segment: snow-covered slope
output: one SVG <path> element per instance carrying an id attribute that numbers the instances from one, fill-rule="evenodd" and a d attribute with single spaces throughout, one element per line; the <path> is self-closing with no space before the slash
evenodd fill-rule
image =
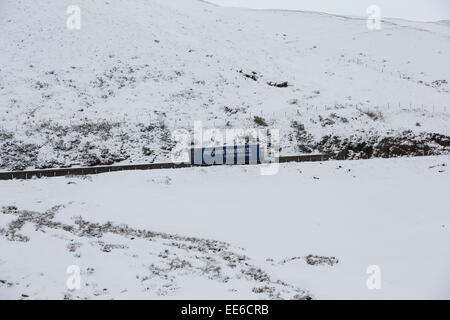
<path id="1" fill-rule="evenodd" d="M 381 30 L 369 31 L 365 20 L 317 13 L 251 10 L 224 8 L 193 0 L 78 1 L 81 11 L 81 30 L 68 30 L 66 25 L 68 1 L 3 0 L 0 4 L 0 128 L 1 169 L 7 169 L 121 162 L 143 162 L 166 159 L 172 146 L 171 130 L 177 128 L 191 129 L 194 120 L 202 120 L 205 127 L 228 128 L 255 128 L 254 116 L 262 117 L 270 127 L 281 129 L 283 153 L 309 152 L 315 149 L 337 152 L 348 148 L 343 157 L 389 156 L 389 152 L 362 152 L 356 147 L 348 147 L 349 142 L 373 138 L 368 144 L 376 149 L 384 136 L 401 139 L 428 145 L 393 155 L 448 152 L 450 128 L 449 84 L 450 26 L 445 23 L 420 23 L 398 20 L 383 21 Z M 288 86 L 283 88 L 267 85 L 288 81 Z M 329 146 L 329 135 L 340 139 Z M 431 136 L 424 133 L 438 133 L 445 136 Z"/>
<path id="2" fill-rule="evenodd" d="M 281 129 L 282 154 L 323 151 L 336 157 L 349 159 L 449 153 L 450 149 L 450 67 L 450 26 L 449 22 L 423 23 L 391 19 L 382 23 L 382 30 L 368 31 L 365 19 L 315 13 L 223 8 L 195 0 L 78 0 L 81 11 L 81 30 L 66 29 L 68 1 L 1 0 L 0 7 L 0 170 L 166 160 L 173 145 L 172 129 L 192 129 L 194 120 L 201 120 L 206 128 L 250 128 L 264 126 Z M 31 180 L 0 181 L 0 298 L 100 298 L 261 298 L 265 299 L 346 298 L 449 298 L 449 156 L 443 155 L 418 158 L 382 159 L 283 164 L 276 176 L 260 176 L 258 166 L 219 167 L 110 173 L 92 176 Z M 72 264 L 81 267 L 81 290 L 68 291 L 66 269 Z M 367 289 L 367 268 L 374 264 L 381 269 L 381 290 Z"/>
<path id="3" fill-rule="evenodd" d="M 450 156 L 427 157 L 282 164 L 278 176 L 260 176 L 258 166 L 230 166 L 173 170 L 108 173 L 89 177 L 64 177 L 19 181 L 0 181 L 0 282 L 0 298 L 108 299 L 115 298 L 259 299 L 294 298 L 389 299 L 450 299 L 450 224 L 448 191 L 450 187 Z M 81 290 L 69 291 L 65 283 L 71 276 L 65 272 L 69 265 L 79 265 L 81 273 Z M 370 289 L 365 285 L 369 278 L 368 267 L 375 265 L 381 269 L 380 290 Z"/>

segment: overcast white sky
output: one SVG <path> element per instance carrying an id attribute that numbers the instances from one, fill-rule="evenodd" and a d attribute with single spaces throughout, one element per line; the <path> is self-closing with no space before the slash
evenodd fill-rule
<path id="1" fill-rule="evenodd" d="M 207 0 L 207 1 L 225 6 L 267 9 L 285 9 L 294 10 L 317 11 L 337 14 L 359 16 L 367 16 L 366 11 L 367 7 L 371 5 L 379 5 L 382 17 L 393 17 L 411 20 L 426 21 L 450 20 L 450 0 Z"/>

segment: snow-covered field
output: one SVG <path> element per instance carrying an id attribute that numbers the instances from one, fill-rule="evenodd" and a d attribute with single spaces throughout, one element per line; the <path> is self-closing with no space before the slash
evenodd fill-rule
<path id="1" fill-rule="evenodd" d="M 0 215 L 1 236 L 0 277 L 0 298 L 27 298 L 125 298 L 204 298 L 208 299 L 245 298 L 301 298 L 307 296 L 318 299 L 335 298 L 377 299 L 382 298 L 450 298 L 450 199 L 447 194 L 450 187 L 450 156 L 283 164 L 276 176 L 260 176 L 258 166 L 231 166 L 169 170 L 121 172 L 84 177 L 60 178 L 0 182 L 1 206 L 5 207 Z M 81 290 L 69 291 L 66 286 L 68 265 L 78 265 L 81 270 Z M 365 284 L 369 276 L 366 272 L 370 265 L 378 265 L 381 271 L 381 290 L 369 290 Z"/>
<path id="2" fill-rule="evenodd" d="M 67 0 L 1 0 L 0 7 L 0 165 L 1 171 L 121 163 L 143 163 L 167 160 L 174 145 L 172 130 L 183 128 L 192 131 L 194 121 L 202 121 L 204 128 L 226 129 L 279 128 L 282 155 L 317 152 L 327 153 L 334 159 L 369 159 L 361 160 L 282 164 L 278 175 L 261 176 L 259 166 L 230 166 L 168 170 L 117 172 L 92 176 L 0 181 L 0 299 L 104 299 L 255 298 L 259 299 L 396 298 L 450 298 L 450 124 L 450 21 L 423 23 L 394 19 L 383 20 L 381 30 L 368 30 L 365 18 L 336 16 L 321 13 L 223 8 L 198 0 L 76 0 L 81 10 L 81 30 L 68 30 L 66 8 L 74 3 Z M 72 292 L 67 286 L 69 266 L 80 266 L 81 288 Z M 368 290 L 369 266 L 377 266 L 381 272 L 381 289 Z M 382 158 L 419 155 L 423 157 Z"/>

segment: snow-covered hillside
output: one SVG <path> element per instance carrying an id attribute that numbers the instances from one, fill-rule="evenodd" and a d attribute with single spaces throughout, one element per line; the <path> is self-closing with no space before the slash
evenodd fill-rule
<path id="1" fill-rule="evenodd" d="M 224 8 L 196 0 L 77 0 L 81 10 L 81 30 L 68 30 L 66 8 L 74 3 L 66 0 L 1 0 L 0 11 L 0 170 L 157 161 L 167 160 L 174 143 L 171 135 L 174 129 L 193 129 L 194 121 L 202 121 L 205 128 L 280 128 L 282 154 L 324 152 L 337 159 L 371 158 L 366 160 L 282 164 L 277 175 L 262 176 L 257 166 L 230 166 L 107 173 L 98 175 L 0 181 L 0 299 L 210 298 L 306 299 L 313 298 L 450 298 L 449 165 L 450 137 L 450 26 L 449 22 L 423 23 L 392 19 L 382 22 L 382 30 L 368 31 L 365 19 L 316 13 Z M 67 286 L 69 265 L 80 267 L 81 290 L 70 291 Z M 369 266 L 381 269 L 380 290 L 372 290 L 367 286 Z M 391 159 L 371 159 L 414 155 L 429 156 Z"/>
<path id="2" fill-rule="evenodd" d="M 64 177 L 19 181 L 0 181 L 0 277 L 0 298 L 109 299 L 113 298 L 164 299 L 241 299 L 245 298 L 268 299 L 333 298 L 382 299 L 450 298 L 450 240 L 449 191 L 450 187 L 450 156 L 282 164 L 278 176 L 260 176 L 258 166 L 230 166 L 173 170 L 108 173 L 89 177 Z M 81 290 L 69 291 L 65 284 L 69 276 L 66 272 L 69 265 L 78 265 L 81 271 Z M 367 267 L 377 265 L 381 271 L 381 289 L 369 291 Z"/>
<path id="3" fill-rule="evenodd" d="M 64 166 L 78 164 L 90 165 L 123 162 L 145 162 L 167 159 L 172 145 L 171 130 L 182 128 L 192 129 L 193 120 L 202 120 L 205 127 L 224 128 L 248 128 L 264 125 L 281 129 L 283 154 L 318 150 L 345 158 L 447 153 L 450 147 L 450 97 L 449 88 L 450 26 L 447 22 L 421 23 L 398 20 L 383 21 L 381 31 L 368 30 L 364 19 L 301 12 L 265 11 L 224 8 L 194 0 L 76 1 L 81 9 L 81 30 L 68 30 L 66 25 L 68 1 L 2 0 L 0 4 L 0 138 L 0 168 L 4 170 Z M 255 123 L 255 115 L 264 119 Z M 273 85 L 287 82 L 287 87 Z"/>

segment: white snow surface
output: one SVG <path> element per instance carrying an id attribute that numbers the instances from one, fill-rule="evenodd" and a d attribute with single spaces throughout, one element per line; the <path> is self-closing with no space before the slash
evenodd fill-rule
<path id="1" fill-rule="evenodd" d="M 194 120 L 202 120 L 205 128 L 255 128 L 254 116 L 263 117 L 270 128 L 280 128 L 282 154 L 300 153 L 291 122 L 305 126 L 301 133 L 318 141 L 327 134 L 346 138 L 352 135 L 383 137 L 410 130 L 413 134 L 430 133 L 450 135 L 449 82 L 450 26 L 448 22 L 424 23 L 393 19 L 382 20 L 382 30 L 368 31 L 365 19 L 309 12 L 225 8 L 194 0 L 76 1 L 81 9 L 81 30 L 68 30 L 66 9 L 72 1 L 0 0 L 0 170 L 95 164 L 163 161 L 169 159 L 172 129 L 192 129 Z M 427 157 L 283 164 L 275 176 L 261 176 L 259 166 L 230 166 L 168 170 L 118 172 L 89 176 L 0 181 L 0 298 L 5 299 L 215 299 L 300 299 L 310 297 L 318 299 L 450 299 L 450 197 L 449 155 Z M 381 268 L 381 290 L 367 289 L 367 268 L 374 264 Z M 70 264 L 81 268 L 81 290 L 70 291 L 66 284 Z M 279 88 L 267 84 L 287 81 L 289 86 Z"/>
<path id="2" fill-rule="evenodd" d="M 291 120 L 301 121 L 308 133 L 318 140 L 324 135 L 333 134 L 344 137 L 363 131 L 380 135 L 407 130 L 415 132 L 433 132 L 449 135 L 450 27 L 446 22 L 424 23 L 393 19 L 383 20 L 381 30 L 368 30 L 364 19 L 309 12 L 225 8 L 194 0 L 77 1 L 81 11 L 81 30 L 69 30 L 66 25 L 68 1 L 3 0 L 0 5 L 0 133 L 0 138 L 12 136 L 17 145 L 29 144 L 33 146 L 31 161 L 23 161 L 25 167 L 47 167 L 90 163 L 80 153 L 114 154 L 112 162 L 142 162 L 167 160 L 170 130 L 182 128 L 192 129 L 193 121 L 202 120 L 206 128 L 253 128 L 253 116 L 262 116 L 271 127 L 281 129 L 283 153 L 297 153 L 296 144 L 288 139 Z M 290 85 L 286 88 L 271 87 L 266 82 L 280 83 L 285 81 Z M 113 128 L 94 128 L 88 125 L 109 123 Z M 156 123 L 163 129 L 157 132 L 147 128 Z M 378 114 L 378 120 L 371 119 L 366 112 Z M 253 72 L 257 81 L 244 76 Z M 3 169 L 11 169 L 11 164 L 3 164 Z M 9 152 L 24 153 L 21 148 Z M 151 152 L 143 152 L 144 147 L 150 148 Z"/>
<path id="3" fill-rule="evenodd" d="M 0 281 L 0 297 L 8 299 L 28 298 L 83 299 L 177 299 L 181 298 L 226 299 L 293 299 L 308 295 L 316 299 L 450 299 L 450 223 L 448 191 L 450 187 L 450 156 L 282 164 L 278 175 L 261 177 L 258 166 L 232 166 L 109 173 L 84 177 L 64 177 L 0 182 L 0 205 L 4 207 L 0 220 Z M 76 217 L 94 223 L 126 224 L 131 228 L 182 236 L 216 240 L 227 243 L 225 251 L 197 250 L 195 240 L 177 238 L 171 239 L 157 234 L 148 238 L 105 232 L 96 237 L 50 226 L 49 222 L 58 222 L 78 228 Z M 69 291 L 66 287 L 68 265 L 78 265 L 81 270 L 81 290 Z M 366 271 L 372 264 L 381 268 L 381 290 L 369 290 L 365 284 L 369 276 Z M 13 237 L 28 236 L 28 241 L 9 241 L 7 232 L 13 221 L 17 231 Z M 322 256 L 331 264 L 307 264 L 307 255 Z M 18 212 L 31 212 L 37 219 L 18 223 Z M 233 268 L 225 257 L 247 256 Z M 56 206 L 53 218 L 42 214 Z M 252 270 L 269 278 L 248 275 Z M 6 206 L 17 207 L 7 211 Z M 182 244 L 193 245 L 190 249 Z"/>

